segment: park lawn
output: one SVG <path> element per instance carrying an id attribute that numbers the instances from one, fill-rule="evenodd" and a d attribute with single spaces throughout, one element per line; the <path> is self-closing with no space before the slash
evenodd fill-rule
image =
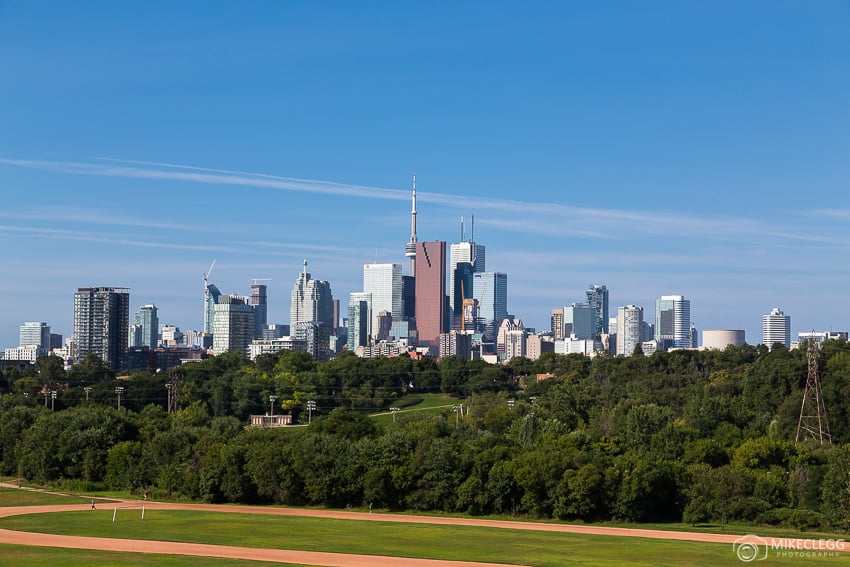
<path id="1" fill-rule="evenodd" d="M 465 401 L 445 394 L 436 394 L 427 393 L 423 394 L 411 394 L 398 399 L 393 405 L 400 408 L 396 417 L 399 419 L 407 415 L 415 415 L 421 412 L 437 415 L 447 412 L 451 412 L 451 407 L 456 404 L 461 403 L 465 403 Z M 369 415 L 377 422 L 383 424 L 393 423 L 393 419 L 392 412 L 385 408 Z"/>
<path id="2" fill-rule="evenodd" d="M 78 503 L 84 505 L 90 503 L 90 498 L 79 496 L 56 494 L 52 494 L 36 491 L 5 488 L 0 488 L 0 506 L 5 507 L 16 506 L 66 504 L 71 504 Z M 95 498 L 95 502 L 107 502 L 104 500 Z"/>
<path id="3" fill-rule="evenodd" d="M 147 510 L 145 520 L 140 520 L 137 509 L 119 510 L 118 522 L 112 524 L 112 508 L 97 511 L 17 516 L 0 520 L 0 527 L 37 532 L 87 536 L 112 537 L 258 547 L 455 560 L 499 562 L 548 567 L 571 565 L 602 567 L 620 566 L 626 561 L 632 566 L 741 566 L 730 545 L 632 538 L 471 527 L 342 520 L 313 518 L 185 511 Z M 825 564 L 846 564 L 847 555 L 832 558 L 817 558 Z"/>
<path id="4" fill-rule="evenodd" d="M 109 567 L 197 567 L 201 565 L 205 567 L 259 567 L 266 566 L 299 567 L 295 565 L 243 560 L 236 560 L 187 556 L 112 552 L 96 551 L 0 544 L 0 565 L 20 567 L 42 567 L 46 565 L 63 565 Z"/>

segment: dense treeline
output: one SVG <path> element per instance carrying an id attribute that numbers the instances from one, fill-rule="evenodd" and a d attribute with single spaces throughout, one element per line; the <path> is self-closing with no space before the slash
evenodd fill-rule
<path id="1" fill-rule="evenodd" d="M 819 354 L 821 383 L 833 444 L 823 445 L 794 443 L 807 371 L 806 351 L 746 346 L 717 351 L 678 351 L 635 357 L 545 355 L 535 362 L 517 358 L 504 367 L 460 360 L 362 359 L 346 354 L 321 365 L 297 351 L 266 355 L 251 363 L 235 352 L 166 371 L 117 380 L 93 357 L 66 373 L 48 357 L 32 371 L 7 371 L 0 381 L 0 475 L 19 475 L 40 483 L 68 482 L 218 502 L 243 502 L 457 511 L 473 514 L 508 514 L 572 520 L 683 521 L 694 523 L 723 520 L 847 530 L 850 515 L 850 344 L 827 340 Z M 464 413 L 400 412 L 395 422 L 380 426 L 363 412 L 402 405 L 421 392 L 444 392 L 463 399 Z M 308 428 L 246 429 L 249 415 L 267 412 L 270 394 L 278 397 L 275 409 L 306 423 L 306 401 L 317 401 L 318 410 Z M 166 413 L 167 381 L 178 381 L 180 410 Z M 115 387 L 124 387 L 119 410 Z M 544 373 L 554 376 L 538 382 L 534 376 Z M 58 390 L 55 401 L 43 391 Z"/>

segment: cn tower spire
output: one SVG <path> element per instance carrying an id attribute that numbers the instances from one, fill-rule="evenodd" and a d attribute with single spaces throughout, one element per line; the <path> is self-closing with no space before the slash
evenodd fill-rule
<path id="1" fill-rule="evenodd" d="M 410 259 L 410 275 L 415 277 L 415 261 L 417 237 L 416 220 L 416 174 L 414 171 L 413 176 L 412 199 L 411 222 L 411 231 L 410 240 L 405 248 L 405 256 Z"/>

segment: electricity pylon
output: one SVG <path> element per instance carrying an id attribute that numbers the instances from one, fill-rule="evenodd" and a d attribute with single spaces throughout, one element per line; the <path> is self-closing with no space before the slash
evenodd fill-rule
<path id="1" fill-rule="evenodd" d="M 796 437 L 796 442 L 800 443 L 811 439 L 821 444 L 831 443 L 831 439 L 828 426 L 826 410 L 821 392 L 818 374 L 818 342 L 811 337 L 808 341 L 807 355 L 808 359 L 808 375 L 801 408 Z"/>

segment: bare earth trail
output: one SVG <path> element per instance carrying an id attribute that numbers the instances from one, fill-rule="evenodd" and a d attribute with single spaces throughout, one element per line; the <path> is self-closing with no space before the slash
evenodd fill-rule
<path id="1" fill-rule="evenodd" d="M 332 567 L 386 567 L 402 565 L 416 567 L 504 567 L 506 564 L 408 558 L 229 546 L 202 544 L 43 534 L 0 529 L 0 543 L 34 546 L 142 553 L 200 556 L 302 564 Z M 325 518 L 349 520 L 468 526 L 642 538 L 732 544 L 740 535 L 731 534 L 712 534 L 656 530 L 479 519 L 386 514 L 377 513 L 229 505 L 164 503 L 147 501 L 144 506 L 149 510 L 182 510 Z M 0 507 L 0 517 L 37 513 L 77 511 L 88 509 L 89 503 L 81 504 L 37 506 Z M 127 500 L 122 502 L 137 504 L 141 501 Z"/>

